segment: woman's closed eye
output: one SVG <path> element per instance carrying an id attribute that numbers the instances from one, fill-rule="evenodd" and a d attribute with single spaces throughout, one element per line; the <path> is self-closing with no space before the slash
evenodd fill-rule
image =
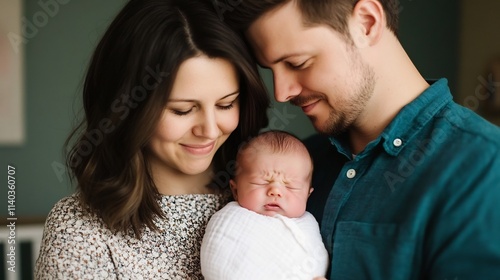
<path id="1" fill-rule="evenodd" d="M 236 97 L 232 96 L 230 96 L 234 98 L 230 100 L 227 100 L 227 99 L 222 102 L 221 102 L 216 105 L 218 109 L 223 110 L 229 110 L 233 108 L 235 104 L 239 101 L 239 96 L 237 95 Z"/>
<path id="2" fill-rule="evenodd" d="M 191 108 L 187 109 L 170 109 L 171 112 L 177 115 L 181 116 L 188 115 L 191 111 L 192 113 L 193 108 L 192 106 Z"/>
<path id="3" fill-rule="evenodd" d="M 229 110 L 233 108 L 234 106 L 234 102 L 230 102 L 232 103 L 224 104 L 217 105 L 217 108 L 221 110 Z"/>
<path id="4" fill-rule="evenodd" d="M 192 112 L 195 107 L 195 106 L 192 107 L 184 109 L 176 108 L 170 108 L 170 111 L 175 114 L 181 116 L 187 115 Z M 234 101 L 222 104 L 215 105 L 220 110 L 229 110 L 233 108 L 234 106 L 235 101 Z"/>

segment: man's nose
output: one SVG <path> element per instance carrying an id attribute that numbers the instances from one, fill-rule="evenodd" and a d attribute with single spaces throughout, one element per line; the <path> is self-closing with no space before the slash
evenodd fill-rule
<path id="1" fill-rule="evenodd" d="M 286 102 L 293 98 L 301 93 L 302 88 L 296 77 L 297 74 L 284 70 L 274 70 L 273 72 L 274 90 L 274 94 L 276 101 L 281 102 Z"/>

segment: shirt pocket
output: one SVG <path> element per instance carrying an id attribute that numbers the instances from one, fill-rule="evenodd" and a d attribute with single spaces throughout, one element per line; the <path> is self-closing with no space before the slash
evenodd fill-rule
<path id="1" fill-rule="evenodd" d="M 414 260 L 417 254 L 416 250 L 417 246 L 414 238 L 398 224 L 374 224 L 350 221 L 348 222 L 339 222 L 336 227 L 332 253 L 332 264 L 331 279 L 369 279 L 380 280 L 418 279 L 418 265 Z"/>

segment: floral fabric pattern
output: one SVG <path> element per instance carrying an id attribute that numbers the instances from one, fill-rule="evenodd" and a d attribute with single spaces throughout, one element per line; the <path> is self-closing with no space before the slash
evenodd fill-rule
<path id="1" fill-rule="evenodd" d="M 40 253 L 35 270 L 35 279 L 196 279 L 203 279 L 200 267 L 200 248 L 205 228 L 211 216 L 230 200 L 230 193 L 222 194 L 195 194 L 172 196 L 162 196 L 159 202 L 166 218 L 154 221 L 160 230 L 156 232 L 146 228 L 140 240 L 136 238 L 133 231 L 121 232 L 114 234 L 103 224 L 100 218 L 95 215 L 90 214 L 87 208 L 81 205 L 76 194 L 62 199 L 54 207 L 47 218 Z"/>

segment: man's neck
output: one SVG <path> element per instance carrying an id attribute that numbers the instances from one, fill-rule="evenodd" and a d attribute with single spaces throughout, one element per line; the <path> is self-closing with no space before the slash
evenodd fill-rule
<path id="1" fill-rule="evenodd" d="M 376 74 L 376 83 L 372 97 L 368 105 L 349 130 L 350 145 L 353 153 L 357 154 L 365 149 L 366 145 L 377 138 L 392 121 L 403 107 L 411 102 L 419 96 L 429 85 L 418 71 L 400 44 L 395 37 L 386 36 L 382 42 L 383 45 L 374 50 L 374 53 L 365 53 L 365 58 L 373 68 Z"/>

